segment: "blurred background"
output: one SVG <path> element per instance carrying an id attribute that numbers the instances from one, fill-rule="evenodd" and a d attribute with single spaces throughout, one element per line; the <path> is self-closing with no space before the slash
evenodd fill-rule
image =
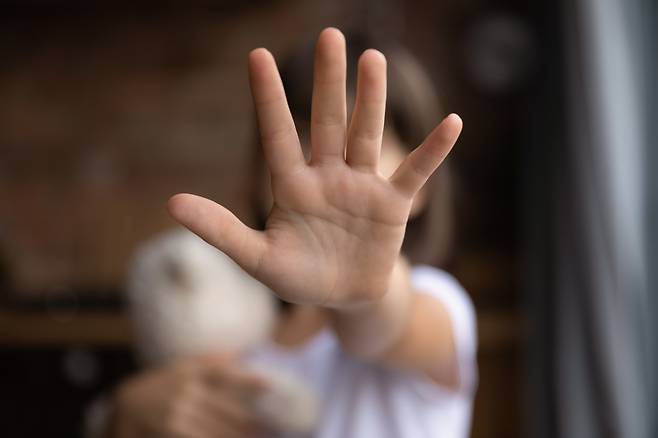
<path id="1" fill-rule="evenodd" d="M 174 225 L 163 207 L 170 194 L 185 191 L 212 197 L 242 216 L 248 211 L 248 168 L 255 131 L 245 60 L 250 49 L 264 45 L 279 57 L 328 26 L 392 37 L 407 46 L 431 72 L 444 111 L 460 113 L 466 128 L 450 159 L 455 177 L 456 248 L 444 267 L 457 277 L 471 294 L 478 312 L 480 382 L 475 405 L 472 437 L 658 437 L 656 312 L 658 308 L 658 179 L 653 163 L 657 163 L 656 4 L 649 0 L 583 0 L 565 1 L 477 0 L 237 1 L 220 0 L 213 2 L 3 2 L 0 14 L 0 409 L 0 437 L 79 436 L 86 406 L 136 368 L 122 290 L 126 267 L 136 244 Z"/>

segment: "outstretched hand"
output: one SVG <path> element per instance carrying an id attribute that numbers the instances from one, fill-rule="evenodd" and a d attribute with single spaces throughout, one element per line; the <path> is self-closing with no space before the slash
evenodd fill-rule
<path id="1" fill-rule="evenodd" d="M 169 200 L 169 211 L 176 220 L 228 255 L 250 274 L 268 286 L 283 299 L 292 302 L 338 307 L 375 300 L 386 294 L 390 276 L 399 254 L 413 198 L 444 159 L 456 141 L 462 126 L 460 118 L 453 114 L 442 121 L 418 148 L 409 154 L 390 178 L 383 177 L 378 170 L 384 123 L 386 95 L 386 60 L 380 52 L 370 49 L 363 53 L 358 64 L 357 94 L 351 122 L 347 122 L 346 97 L 346 60 L 345 39 L 338 30 L 330 28 L 323 31 L 319 37 L 316 50 L 311 126 L 311 157 L 309 163 L 305 160 L 274 59 L 266 49 L 255 49 L 249 56 L 250 80 L 265 156 L 271 176 L 274 203 L 264 231 L 256 231 L 246 226 L 228 210 L 213 201 L 190 194 L 177 194 Z"/>

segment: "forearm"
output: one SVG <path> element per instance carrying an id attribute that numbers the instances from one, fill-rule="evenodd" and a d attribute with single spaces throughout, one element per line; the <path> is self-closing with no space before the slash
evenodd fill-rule
<path id="1" fill-rule="evenodd" d="M 449 386 L 457 386 L 456 358 L 452 324 L 446 309 L 441 302 L 428 295 L 420 293 L 412 288 L 409 266 L 401 256 L 397 262 L 392 275 L 388 292 L 377 302 L 351 309 L 331 310 L 333 328 L 345 350 L 356 357 L 397 367 L 416 370 L 425 373 L 439 383 Z"/>
<path id="2" fill-rule="evenodd" d="M 409 280 L 409 269 L 405 260 L 401 256 L 395 266 L 390 280 L 389 289 L 383 297 L 373 302 L 361 304 L 350 308 L 331 309 L 330 312 L 333 328 L 345 350 L 352 354 L 365 359 L 379 359 L 395 344 L 402 333 L 410 315 L 413 292 Z"/>

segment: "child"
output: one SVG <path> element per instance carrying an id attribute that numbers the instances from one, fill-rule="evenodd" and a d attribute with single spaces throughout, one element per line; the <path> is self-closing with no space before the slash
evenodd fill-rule
<path id="1" fill-rule="evenodd" d="M 265 158 L 271 177 L 272 205 L 263 232 L 249 228 L 223 207 L 209 200 L 191 195 L 176 195 L 168 202 L 171 216 L 236 261 L 244 270 L 271 288 L 288 306 L 271 342 L 254 353 L 259 362 L 289 369 L 306 379 L 322 395 L 323 413 L 315 437 L 467 437 L 476 378 L 475 355 L 475 319 L 471 302 L 457 282 L 447 274 L 429 266 L 412 267 L 400 253 L 408 221 L 422 217 L 431 194 L 422 187 L 453 146 L 461 129 L 461 119 L 451 114 L 412 152 L 406 156 L 404 138 L 411 135 L 402 115 L 387 111 L 393 125 L 384 129 L 386 93 L 386 59 L 376 50 L 366 50 L 359 59 L 353 112 L 348 124 L 346 85 L 348 81 L 345 39 L 337 29 L 323 30 L 316 47 L 310 130 L 300 132 L 308 144 L 306 160 L 274 60 L 265 49 L 254 50 L 249 57 L 250 78 Z M 250 396 L 263 384 L 228 357 L 189 361 L 128 380 L 117 390 L 113 436 L 243 436 L 257 429 L 248 405 Z M 294 97 L 291 106 L 299 124 L 308 117 L 294 105 Z M 289 95 L 303 94 L 303 85 L 288 84 Z M 297 79 L 287 73 L 287 82 Z"/>

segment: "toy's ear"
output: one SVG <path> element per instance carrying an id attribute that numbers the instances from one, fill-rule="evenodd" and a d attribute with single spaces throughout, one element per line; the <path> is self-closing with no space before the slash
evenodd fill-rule
<path id="1" fill-rule="evenodd" d="M 190 286 L 191 280 L 188 273 L 183 265 L 182 261 L 171 255 L 165 256 L 162 261 L 162 268 L 164 275 L 169 283 L 177 287 L 170 289 L 179 292 L 183 292 L 191 290 Z"/>

